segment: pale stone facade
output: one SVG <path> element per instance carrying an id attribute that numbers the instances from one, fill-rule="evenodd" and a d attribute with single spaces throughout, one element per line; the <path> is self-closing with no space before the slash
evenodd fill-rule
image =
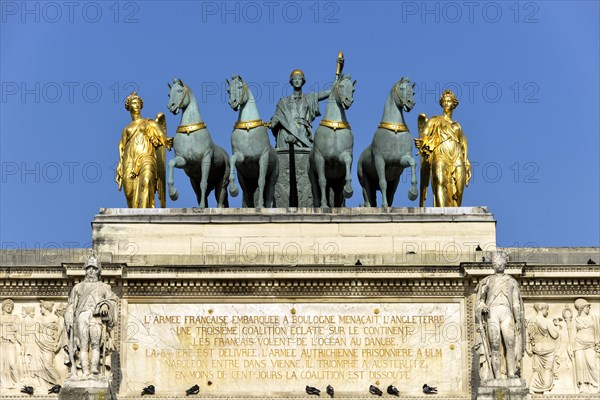
<path id="1" fill-rule="evenodd" d="M 324 398 L 326 385 L 335 388 L 335 398 L 370 398 L 369 385 L 375 385 L 385 393 L 389 384 L 398 388 L 401 398 L 426 398 L 421 389 L 425 383 L 438 388 L 437 399 L 473 399 L 479 378 L 474 323 L 475 288 L 482 279 L 493 272 L 488 256 L 496 248 L 495 221 L 485 208 L 450 209 L 332 210 L 328 212 L 313 210 L 101 210 L 92 223 L 93 242 L 103 266 L 102 278 L 118 297 L 117 351 L 112 353 L 113 387 L 119 398 L 141 399 L 141 390 L 150 384 L 156 387 L 155 399 L 185 398 L 185 390 L 197 383 L 202 397 L 250 398 L 308 398 L 305 386 L 319 387 Z M 600 262 L 600 248 L 504 248 L 510 259 L 506 272 L 517 280 L 524 301 L 526 321 L 532 322 L 528 345 L 545 349 L 525 354 L 520 367 L 525 381 L 545 384 L 543 393 L 532 393 L 532 398 L 565 399 L 591 398 L 577 381 L 588 380 L 585 390 L 593 389 L 595 347 L 576 346 L 595 336 L 594 323 L 600 315 L 600 267 L 587 261 Z M 24 384 L 34 387 L 37 395 L 46 395 L 49 385 L 44 364 L 35 362 L 40 338 L 45 343 L 43 356 L 47 357 L 49 347 L 55 349 L 53 367 L 62 378 L 66 377 L 65 355 L 61 350 L 62 324 L 51 324 L 59 315 L 73 286 L 85 277 L 81 268 L 89 252 L 84 249 L 2 251 L 0 266 L 0 300 L 13 299 L 15 309 L 2 315 L 2 349 L 10 348 L 20 363 L 15 371 L 0 364 L 0 399 L 23 399 L 19 391 Z M 556 322 L 557 339 L 549 339 L 534 330 L 535 303 L 548 304 L 547 320 Z M 54 318 L 41 315 L 40 300 L 52 301 Z M 580 316 L 574 301 L 583 297 L 591 305 Z M 592 360 L 592 365 L 584 364 L 578 360 Z"/>

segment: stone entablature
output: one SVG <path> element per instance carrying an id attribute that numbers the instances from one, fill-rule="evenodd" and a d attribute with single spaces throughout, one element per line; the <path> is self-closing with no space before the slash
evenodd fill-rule
<path id="1" fill-rule="evenodd" d="M 156 399 L 183 398 L 186 388 L 199 383 L 201 397 L 306 399 L 305 385 L 316 385 L 324 392 L 327 382 L 336 386 L 336 398 L 371 398 L 369 384 L 384 390 L 391 383 L 400 390 L 401 399 L 430 398 L 419 391 L 423 382 L 438 387 L 437 399 L 470 400 L 478 383 L 473 348 L 477 341 L 473 324 L 475 287 L 493 269 L 488 261 L 490 251 L 495 249 L 495 220 L 483 207 L 447 211 L 410 209 L 370 210 L 263 210 L 102 210 L 93 222 L 94 242 L 103 266 L 102 277 L 118 297 L 119 324 L 115 334 L 119 350 L 113 354 L 113 388 L 120 398 L 140 399 L 141 387 L 156 384 Z M 536 308 L 548 309 L 548 320 L 556 319 L 562 335 L 553 342 L 560 367 L 552 372 L 552 382 L 540 354 L 532 351 L 522 361 L 523 377 L 542 393 L 532 393 L 533 399 L 588 399 L 575 382 L 582 369 L 568 351 L 578 334 L 576 300 L 583 298 L 591 304 L 590 316 L 600 316 L 600 267 L 587 261 L 599 262 L 599 248 L 555 249 L 506 249 L 511 259 L 505 271 L 517 280 L 523 297 L 527 321 L 536 316 Z M 39 301 L 54 302 L 52 313 L 59 315 L 73 286 L 84 278 L 83 263 L 89 253 L 85 248 L 46 251 L 8 250 L 0 252 L 0 300 L 13 299 L 13 331 L 2 328 L 3 335 L 22 335 L 25 346 L 15 348 L 15 354 L 30 354 L 33 361 L 20 367 L 24 381 L 36 386 L 36 398 L 49 398 L 45 370 L 36 360 L 36 326 L 47 326 L 48 315 L 42 315 Z M 298 243 L 304 252 L 302 240 L 328 240 L 339 245 L 339 258 L 332 260 L 311 253 L 292 264 L 281 254 L 268 254 L 250 263 L 221 254 L 177 254 L 184 232 L 190 237 L 212 237 L 220 230 L 229 250 L 249 237 L 266 241 L 279 229 L 278 238 Z M 248 341 L 255 331 L 240 331 L 264 327 L 264 321 L 235 319 L 242 315 L 268 318 L 267 323 L 298 340 L 294 342 L 266 342 L 257 347 Z M 319 368 L 309 356 L 313 350 L 324 354 L 336 347 L 356 351 L 336 356 L 340 364 L 323 362 Z M 332 325 L 326 340 L 311 341 L 320 321 Z M 17 387 L 0 392 L 2 400 L 22 399 Z M 53 362 L 59 373 L 65 375 L 64 355 L 57 353 Z M 396 243 L 406 243 L 409 237 L 417 246 L 398 253 Z M 462 242 L 466 251 L 451 255 L 442 244 L 455 247 Z M 114 241 L 128 239 L 138 234 L 139 247 Z M 309 378 L 298 375 L 312 370 L 329 372 Z M 428 372 L 424 375 L 420 368 L 406 369 L 410 363 L 422 365 Z M 393 350 L 390 357 L 369 350 Z M 424 227 L 437 234 L 430 243 Z M 381 361 L 403 362 L 387 368 Z M 456 375 L 442 373 L 448 365 Z M 60 333 L 60 324 L 51 329 L 54 334 Z M 540 340 L 532 330 L 532 344 Z M 44 337 L 51 345 L 56 335 Z M 247 382 L 247 392 L 236 387 Z M 170 236 L 177 226 L 183 233 Z M 203 354 L 192 353 L 196 349 L 207 349 Z M 247 339 L 238 345 L 232 339 Z M 150 370 L 166 377 L 147 374 Z"/>

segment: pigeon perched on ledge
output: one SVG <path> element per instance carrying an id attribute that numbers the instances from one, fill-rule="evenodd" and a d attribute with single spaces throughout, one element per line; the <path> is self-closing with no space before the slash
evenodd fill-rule
<path id="1" fill-rule="evenodd" d="M 141 396 L 148 395 L 154 395 L 155 393 L 155 388 L 153 385 L 149 385 L 149 386 L 143 388 L 141 394 Z"/>
<path id="2" fill-rule="evenodd" d="M 425 384 L 423 386 L 423 393 L 428 394 L 437 394 L 437 388 L 435 387 L 427 386 L 429 385 Z"/>
<path id="3" fill-rule="evenodd" d="M 309 386 L 307 385 L 305 390 L 307 394 L 312 395 L 320 396 L 320 390 L 314 387 Z"/>
<path id="4" fill-rule="evenodd" d="M 383 392 L 377 387 L 373 385 L 370 385 L 369 390 L 370 393 L 374 395 L 381 396 L 382 396 Z"/>
<path id="5" fill-rule="evenodd" d="M 395 386 L 391 385 L 390 384 L 387 388 L 387 393 L 391 395 L 398 396 L 399 396 L 399 391 Z"/>
<path id="6" fill-rule="evenodd" d="M 48 394 L 56 394 L 60 393 L 61 387 L 62 386 L 57 384 L 48 390 Z"/>
<path id="7" fill-rule="evenodd" d="M 332 398 L 334 398 L 334 388 L 330 385 L 328 385 L 326 389 L 327 394 Z"/>
<path id="8" fill-rule="evenodd" d="M 34 388 L 30 386 L 23 386 L 23 388 L 19 391 L 22 393 L 28 394 L 29 395 L 33 395 L 34 393 Z"/>
<path id="9" fill-rule="evenodd" d="M 199 393 L 199 389 L 200 389 L 198 385 L 197 384 L 193 386 L 186 390 L 186 396 L 195 395 Z"/>

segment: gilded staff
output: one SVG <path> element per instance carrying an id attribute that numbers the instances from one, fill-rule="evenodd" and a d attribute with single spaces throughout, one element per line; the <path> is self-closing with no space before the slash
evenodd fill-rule
<path id="1" fill-rule="evenodd" d="M 344 63 L 344 59 L 343 52 L 339 50 L 337 58 L 336 77 L 337 79 L 341 75 Z"/>

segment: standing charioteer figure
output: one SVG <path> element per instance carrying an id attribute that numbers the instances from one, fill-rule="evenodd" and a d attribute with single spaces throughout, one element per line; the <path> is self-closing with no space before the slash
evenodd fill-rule
<path id="1" fill-rule="evenodd" d="M 276 139 L 276 148 L 281 149 L 288 149 L 288 143 L 292 143 L 295 147 L 302 148 L 311 148 L 313 144 L 312 124 L 315 118 L 321 115 L 318 103 L 328 98 L 341 74 L 344 62 L 343 52 L 339 51 L 337 59 L 336 76 L 333 87 L 322 91 L 310 93 L 303 93 L 302 88 L 306 81 L 304 72 L 299 69 L 293 70 L 290 74 L 290 78 L 289 82 L 293 89 L 293 93 L 290 96 L 282 98 L 278 101 L 275 112 L 270 121 L 269 126 Z"/>

